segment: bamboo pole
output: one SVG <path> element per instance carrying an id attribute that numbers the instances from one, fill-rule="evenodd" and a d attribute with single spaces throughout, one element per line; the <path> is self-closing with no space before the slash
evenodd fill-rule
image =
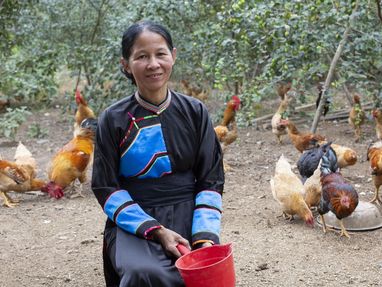
<path id="1" fill-rule="evenodd" d="M 358 0 L 357 0 L 355 6 L 351 15 L 346 29 L 340 42 L 338 46 L 335 54 L 332 60 L 328 74 L 324 85 L 322 89 L 322 94 L 320 102 L 315 114 L 311 130 L 312 133 L 315 133 L 321 116 L 323 107 L 325 102 L 327 98 L 326 91 L 328 88 L 331 82 L 334 72 L 336 66 L 339 58 L 342 52 L 344 46 L 346 42 L 350 31 L 354 21 L 355 21 L 356 12 L 358 8 Z"/>

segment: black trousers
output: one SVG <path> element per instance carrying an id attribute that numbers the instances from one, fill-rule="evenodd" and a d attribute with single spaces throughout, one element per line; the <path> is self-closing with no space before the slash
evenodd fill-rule
<path id="1" fill-rule="evenodd" d="M 105 228 L 104 241 L 104 267 L 106 286 L 109 287 L 184 287 L 184 283 L 175 265 L 175 258 L 170 258 L 165 254 L 161 245 L 153 241 L 140 238 L 123 230 L 118 227 Z M 177 232 L 187 239 L 191 239 L 192 218 L 194 205 L 194 200 L 189 201 L 163 207 L 143 208 L 146 212 L 155 218 L 164 226 Z"/>

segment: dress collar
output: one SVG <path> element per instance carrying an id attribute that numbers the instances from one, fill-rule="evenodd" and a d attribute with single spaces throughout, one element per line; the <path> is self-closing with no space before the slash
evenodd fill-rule
<path id="1" fill-rule="evenodd" d="M 159 105 L 155 105 L 147 101 L 140 96 L 138 91 L 135 92 L 135 98 L 140 105 L 144 108 L 153 112 L 159 115 L 160 114 L 170 105 L 171 99 L 171 93 L 169 89 L 165 100 L 160 104 Z"/>

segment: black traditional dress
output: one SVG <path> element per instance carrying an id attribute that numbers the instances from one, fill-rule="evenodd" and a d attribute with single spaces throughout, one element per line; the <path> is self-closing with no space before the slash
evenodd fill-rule
<path id="1" fill-rule="evenodd" d="M 160 244 L 150 240 L 150 232 L 162 225 L 180 234 L 190 242 L 194 248 L 204 242 L 219 243 L 220 226 L 222 207 L 222 195 L 224 180 L 221 149 L 205 106 L 198 100 L 169 90 L 165 101 L 158 106 L 145 101 L 136 93 L 114 104 L 104 111 L 100 117 L 97 130 L 92 179 L 92 189 L 108 218 L 106 224 L 104 238 L 104 262 L 106 286 L 166 286 L 170 287 L 185 286 L 174 264 L 175 259 L 166 256 Z"/>

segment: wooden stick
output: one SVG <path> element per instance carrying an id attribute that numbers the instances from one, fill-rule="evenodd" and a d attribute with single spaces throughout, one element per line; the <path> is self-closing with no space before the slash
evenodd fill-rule
<path id="1" fill-rule="evenodd" d="M 357 0 L 354 8 L 349 20 L 346 30 L 345 30 L 342 38 L 338 46 L 335 54 L 332 60 L 325 83 L 322 89 L 322 94 L 320 102 L 315 114 L 315 115 L 311 129 L 311 133 L 315 133 L 322 113 L 323 108 L 327 98 L 326 92 L 329 87 L 339 58 L 341 54 L 348 37 L 350 30 L 353 25 L 358 7 L 358 0 Z"/>

